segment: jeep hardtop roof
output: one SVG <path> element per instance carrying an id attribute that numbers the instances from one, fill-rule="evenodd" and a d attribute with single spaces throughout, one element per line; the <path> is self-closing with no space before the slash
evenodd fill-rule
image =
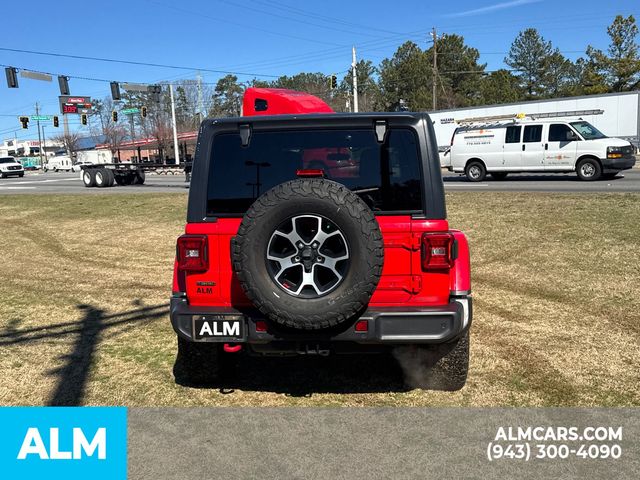
<path id="1" fill-rule="evenodd" d="M 248 147 L 257 133 L 277 132 L 282 137 L 288 131 L 294 132 L 337 131 L 350 129 L 361 131 L 369 130 L 375 134 L 380 146 L 389 141 L 389 134 L 395 130 L 410 129 L 415 133 L 419 154 L 419 174 L 422 185 L 422 209 L 412 212 L 413 217 L 432 219 L 446 219 L 443 187 L 436 139 L 431 120 L 426 113 L 398 112 L 372 112 L 370 113 L 331 113 L 309 114 L 267 115 L 204 120 L 200 127 L 197 147 L 194 159 L 187 220 L 194 223 L 216 221 L 219 215 L 213 215 L 207 209 L 207 200 L 215 138 L 219 135 L 238 134 L 243 147 Z M 318 149 L 322 145 L 317 145 L 313 148 Z M 332 148 L 332 144 L 325 147 Z"/>

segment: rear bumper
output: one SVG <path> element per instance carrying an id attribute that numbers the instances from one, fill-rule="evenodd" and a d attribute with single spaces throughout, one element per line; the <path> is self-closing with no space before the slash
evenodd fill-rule
<path id="1" fill-rule="evenodd" d="M 252 344 L 266 344 L 274 342 L 354 342 L 360 344 L 410 344 L 419 343 L 434 344 L 447 342 L 456 338 L 470 327 L 472 320 L 472 297 L 464 296 L 452 298 L 449 304 L 435 307 L 389 307 L 368 309 L 358 318 L 339 328 L 308 332 L 285 329 L 267 322 L 267 332 L 256 331 L 256 322 L 265 319 L 257 310 L 242 311 L 229 307 L 194 307 L 189 305 L 185 297 L 173 296 L 171 300 L 170 316 L 172 325 L 176 333 L 187 340 L 194 341 L 193 326 L 194 317 L 214 315 L 218 318 L 242 318 L 245 327 L 242 342 Z M 368 327 L 366 332 L 355 331 L 355 322 L 366 319 Z M 213 338 L 205 341 L 229 342 L 229 340 Z"/>
<path id="2" fill-rule="evenodd" d="M 635 165 L 636 161 L 635 156 L 629 156 L 616 159 L 610 159 L 606 158 L 600 159 L 604 170 L 617 170 L 615 171 L 630 169 Z"/>

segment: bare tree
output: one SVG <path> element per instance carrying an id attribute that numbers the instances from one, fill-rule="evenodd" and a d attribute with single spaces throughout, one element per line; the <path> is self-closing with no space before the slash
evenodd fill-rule
<path id="1" fill-rule="evenodd" d="M 176 87 L 176 116 L 177 128 L 179 132 L 192 131 L 198 129 L 200 123 L 206 115 L 207 109 L 207 103 L 213 94 L 213 89 L 208 85 L 200 83 L 200 86 L 197 80 L 182 80 Z M 200 101 L 202 105 L 199 105 Z"/>
<path id="2" fill-rule="evenodd" d="M 118 106 L 109 96 L 101 100 L 95 101 L 93 107 L 94 113 L 93 117 L 97 117 L 97 122 L 92 122 L 91 129 L 91 134 L 95 137 L 103 137 L 104 143 L 108 144 L 112 155 L 116 156 L 122 142 L 125 140 L 127 134 L 126 127 L 113 121 L 112 112 L 119 110 Z"/>
<path id="3" fill-rule="evenodd" d="M 50 139 L 53 141 L 62 144 L 66 151 L 69 156 L 73 158 L 76 152 L 79 148 L 79 141 L 80 137 L 77 132 L 68 132 L 68 133 L 55 136 Z"/>
<path id="4" fill-rule="evenodd" d="M 170 115 L 170 101 L 168 97 L 168 93 L 164 92 L 159 103 L 151 102 L 148 109 L 147 117 L 141 120 L 141 128 L 144 136 L 148 138 L 152 138 L 156 141 L 157 145 L 160 162 L 164 164 L 167 150 L 172 143 L 172 127 Z"/>

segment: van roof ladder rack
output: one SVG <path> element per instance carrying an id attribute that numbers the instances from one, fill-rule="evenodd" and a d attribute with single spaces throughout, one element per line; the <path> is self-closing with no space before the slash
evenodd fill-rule
<path id="1" fill-rule="evenodd" d="M 577 117 L 591 115 L 599 115 L 604 113 L 604 110 L 600 109 L 592 109 L 588 110 L 582 110 L 566 111 L 550 112 L 532 113 L 528 114 L 522 113 L 502 115 L 475 117 L 471 117 L 455 121 L 460 124 L 489 123 L 508 122 L 514 122 L 518 120 L 527 119 L 535 120 L 547 118 L 570 117 Z"/>

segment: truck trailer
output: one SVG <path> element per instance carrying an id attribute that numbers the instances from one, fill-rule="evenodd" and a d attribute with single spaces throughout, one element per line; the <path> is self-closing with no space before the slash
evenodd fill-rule
<path id="1" fill-rule="evenodd" d="M 603 110 L 601 114 L 585 115 L 581 117 L 609 137 L 621 138 L 630 142 L 637 148 L 640 143 L 640 91 L 570 97 L 474 107 L 429 112 L 436 133 L 436 137 L 440 152 L 444 151 L 449 147 L 453 135 L 461 120 L 473 117 L 514 116 L 520 114 L 531 115 L 550 112 L 595 111 Z"/>

